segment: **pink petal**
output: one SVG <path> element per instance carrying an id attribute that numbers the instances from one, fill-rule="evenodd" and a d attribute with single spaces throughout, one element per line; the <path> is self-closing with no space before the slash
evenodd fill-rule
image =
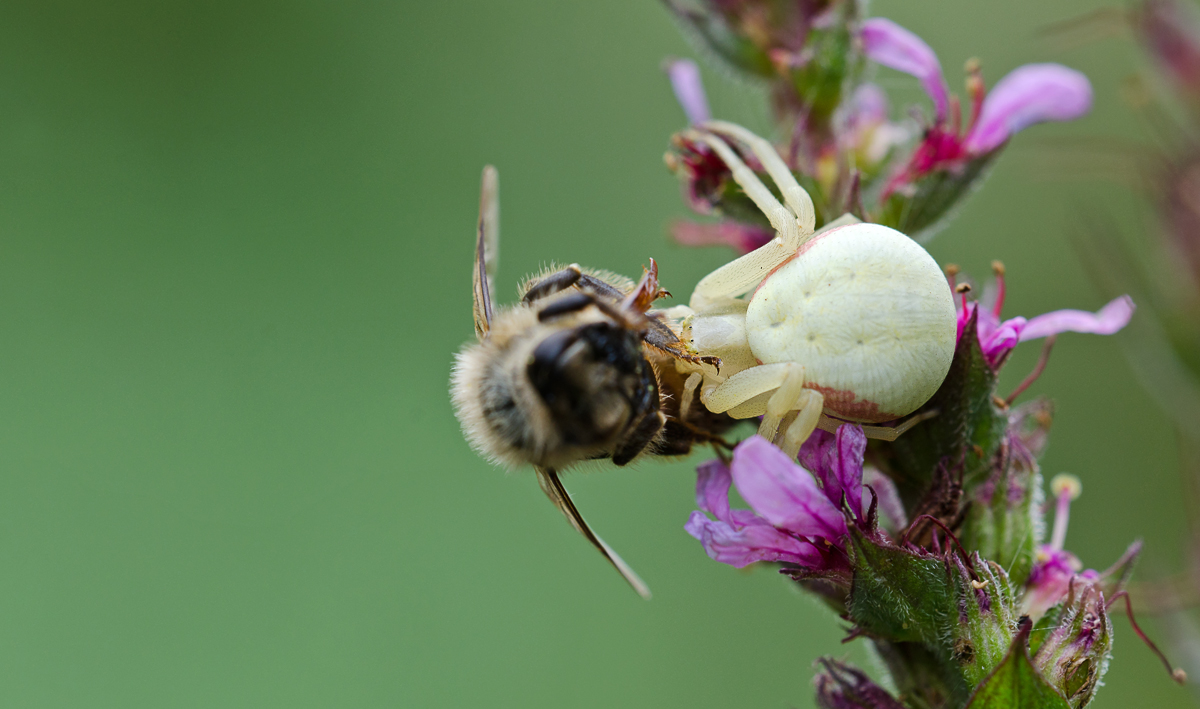
<path id="1" fill-rule="evenodd" d="M 788 562 L 808 566 L 821 564 L 820 554 L 810 544 L 783 533 L 768 525 L 757 525 L 738 528 L 720 521 L 709 520 L 701 511 L 692 512 L 685 529 L 690 535 L 701 541 L 706 553 L 714 560 L 740 568 L 759 561 Z"/>
<path id="2" fill-rule="evenodd" d="M 866 443 L 866 438 L 861 426 L 856 424 L 843 424 L 838 428 L 835 447 L 830 465 L 841 489 L 844 493 L 850 508 L 857 515 L 862 515 L 862 487 L 863 465 Z"/>
<path id="3" fill-rule="evenodd" d="M 683 109 L 690 124 L 695 125 L 701 124 L 709 121 L 711 117 L 709 107 L 697 65 L 689 60 L 674 60 L 667 63 L 666 70 L 677 99 Z"/>
<path id="4" fill-rule="evenodd" d="M 884 527 L 890 531 L 901 530 L 907 526 L 907 516 L 896 485 L 889 477 L 873 467 L 865 467 L 864 472 L 864 486 L 869 485 L 876 495 L 877 509 L 883 521 Z"/>
<path id="5" fill-rule="evenodd" d="M 774 445 L 759 436 L 754 436 L 740 443 L 733 454 L 732 475 L 739 492 L 755 511 L 773 525 L 799 535 L 823 537 L 831 541 L 839 539 L 847 532 L 845 521 L 839 510 L 829 501 L 808 472 L 792 461 Z"/>
<path id="6" fill-rule="evenodd" d="M 700 509 L 713 515 L 719 520 L 728 523 L 733 523 L 730 513 L 728 494 L 732 479 L 728 466 L 718 459 L 714 459 L 701 464 L 697 469 L 696 498 L 697 505 Z"/>
<path id="7" fill-rule="evenodd" d="M 1017 68 L 1002 79 L 985 98 L 978 119 L 963 143 L 967 152 L 976 155 L 986 153 L 998 147 L 1016 133 L 1033 124 L 1046 121 L 1070 121 L 1087 113 L 1092 103 L 1092 89 L 1089 81 L 1082 73 L 1057 64 L 1032 64 Z"/>
<path id="8" fill-rule="evenodd" d="M 1075 332 L 1108 335 L 1118 332 L 1129 322 L 1135 309 L 1134 303 L 1127 294 L 1113 300 L 1095 314 L 1077 310 L 1061 310 L 1048 313 L 1030 319 L 1018 337 L 1022 342 L 1064 332 Z"/>
<path id="9" fill-rule="evenodd" d="M 871 18 L 863 23 L 861 35 L 866 56 L 875 62 L 918 78 L 926 92 L 934 102 L 938 123 L 946 118 L 948 102 L 947 91 L 938 60 L 932 49 L 916 35 L 893 22 L 883 18 Z"/>
<path id="10" fill-rule="evenodd" d="M 853 424 L 845 424 L 839 427 L 836 435 L 820 430 L 815 431 L 801 448 L 799 459 L 802 466 L 811 472 L 820 482 L 827 498 L 836 507 L 840 508 L 844 496 L 851 510 L 862 511 L 862 476 L 866 439 L 860 426 Z"/>

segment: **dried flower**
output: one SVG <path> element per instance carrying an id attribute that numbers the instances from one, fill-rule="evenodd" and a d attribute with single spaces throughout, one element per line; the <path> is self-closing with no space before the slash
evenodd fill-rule
<path id="1" fill-rule="evenodd" d="M 887 691 L 876 685 L 862 672 L 854 668 L 829 658 L 823 658 L 820 662 L 822 669 L 814 680 L 817 692 L 817 705 L 823 709 L 904 709 L 904 705 L 890 695 Z"/>

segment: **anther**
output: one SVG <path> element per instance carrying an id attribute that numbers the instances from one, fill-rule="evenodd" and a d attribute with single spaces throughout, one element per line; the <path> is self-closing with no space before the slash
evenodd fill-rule
<path id="1" fill-rule="evenodd" d="M 994 274 L 999 277 L 1006 275 L 1006 270 L 1004 265 L 1002 261 L 998 260 L 993 260 L 991 264 L 992 269 Z"/>
<path id="2" fill-rule="evenodd" d="M 1069 499 L 1072 501 L 1078 498 L 1082 491 L 1082 487 L 1080 479 L 1076 476 L 1068 473 L 1060 473 L 1052 479 L 1050 485 L 1053 495 L 1057 498 L 1065 493 L 1069 495 Z"/>
<path id="3" fill-rule="evenodd" d="M 951 278 L 957 276 L 961 269 L 957 264 L 950 263 L 945 265 L 944 270 L 945 275 Z"/>
<path id="4" fill-rule="evenodd" d="M 969 283 L 960 283 L 955 288 L 956 293 L 963 294 L 970 292 L 972 289 Z"/>

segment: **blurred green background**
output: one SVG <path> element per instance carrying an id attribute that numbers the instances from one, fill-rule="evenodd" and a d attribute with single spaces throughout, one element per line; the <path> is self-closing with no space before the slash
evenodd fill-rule
<path id="1" fill-rule="evenodd" d="M 670 134 L 684 123 L 658 65 L 666 55 L 695 56 L 657 2 L 61 2 L 6 1 L 0 22 L 0 707 L 811 707 L 811 662 L 822 653 L 865 661 L 860 647 L 841 645 L 837 620 L 770 572 L 741 573 L 710 561 L 681 528 L 692 506 L 694 459 L 566 478 L 588 518 L 655 589 L 654 601 L 641 602 L 542 498 L 530 474 L 506 475 L 475 456 L 463 441 L 446 397 L 451 354 L 472 335 L 469 276 L 480 167 L 491 161 L 501 169 L 504 238 L 498 287 L 507 298 L 522 275 L 553 259 L 637 274 L 649 255 L 660 260 L 664 285 L 680 295 L 730 255 L 720 250 L 686 251 L 667 242 L 664 223 L 684 213 L 676 182 L 660 162 Z M 1068 236 L 1087 216 L 1140 225 L 1130 186 L 1097 180 L 1069 146 L 1111 144 L 1141 128 L 1121 98 L 1120 82 L 1137 68 L 1137 52 L 1117 38 L 1070 48 L 1037 30 L 1099 6 L 1095 1 L 877 0 L 871 10 L 907 25 L 935 46 L 955 88 L 965 59 L 980 56 L 990 83 L 1024 61 L 1063 61 L 1090 74 L 1098 94 L 1093 115 L 1073 125 L 1039 127 L 1023 134 L 931 252 L 982 277 L 995 257 L 1008 264 L 1011 315 L 1102 305 Z M 1033 393 L 1052 393 L 1060 406 L 1044 472 L 1073 471 L 1085 481 L 1067 542 L 1089 566 L 1105 567 L 1137 536 L 1148 542 L 1141 577 L 1178 567 L 1185 524 L 1169 425 L 1140 388 L 1116 338 L 1066 335 Z M 1115 663 L 1094 707 L 1186 706 L 1187 700 L 1118 617 Z M 760 91 L 704 69 L 716 113 L 765 131 L 770 126 Z M 1005 371 L 1005 391 L 1030 371 L 1039 346 L 1025 345 Z M 891 74 L 882 78 L 901 103 L 920 100 L 913 82 Z"/>

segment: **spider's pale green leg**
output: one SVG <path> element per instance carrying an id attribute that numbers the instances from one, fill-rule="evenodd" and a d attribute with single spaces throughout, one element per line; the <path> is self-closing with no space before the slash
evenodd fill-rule
<path id="1" fill-rule="evenodd" d="M 898 425 L 893 427 L 862 425 L 863 432 L 867 438 L 891 442 L 896 440 L 901 435 L 919 423 L 934 417 L 938 414 L 938 410 L 931 410 L 910 416 Z M 822 415 L 817 427 L 831 433 L 836 433 L 839 427 L 848 422 Z"/>
<path id="2" fill-rule="evenodd" d="M 787 206 L 793 213 L 803 236 L 811 235 L 815 228 L 815 209 L 811 197 L 799 184 L 791 171 L 770 142 L 739 125 L 722 121 L 712 121 L 701 126 L 707 130 L 742 143 L 753 153 L 778 187 Z"/>
<path id="3" fill-rule="evenodd" d="M 800 407 L 796 405 L 804 391 L 805 376 L 803 367 L 789 363 L 783 380 L 779 386 L 768 399 L 766 409 L 759 427 L 758 434 L 764 438 L 774 441 L 778 435 L 780 425 L 785 416 Z"/>
<path id="4" fill-rule="evenodd" d="M 684 384 L 680 402 L 679 419 L 682 421 L 687 421 L 690 410 L 694 400 L 696 390 L 702 383 L 704 376 L 701 372 L 692 372 L 687 378 Z"/>
<path id="5" fill-rule="evenodd" d="M 696 311 L 712 303 L 744 294 L 760 282 L 771 270 L 794 255 L 801 244 L 811 233 L 811 229 L 803 233 L 795 215 L 780 203 L 755 174 L 725 142 L 713 134 L 699 131 L 689 131 L 686 137 L 703 143 L 712 149 L 730 170 L 735 181 L 766 216 L 777 233 L 775 238 L 763 246 L 715 270 L 700 281 L 693 293 L 689 305 Z"/>
<path id="6" fill-rule="evenodd" d="M 748 418 L 766 414 L 766 401 L 762 402 L 761 406 L 750 409 L 739 406 L 762 394 L 779 388 L 793 368 L 800 369 L 798 365 L 790 363 L 760 365 L 742 371 L 730 377 L 711 390 L 702 391 L 701 400 L 709 410 L 715 413 L 725 413 L 738 406 L 738 418 Z"/>
<path id="7" fill-rule="evenodd" d="M 820 392 L 805 388 L 796 402 L 797 416 L 786 426 L 781 440 L 776 443 L 790 458 L 795 459 L 798 455 L 799 449 L 815 430 L 821 417 L 824 404 L 824 397 Z"/>

